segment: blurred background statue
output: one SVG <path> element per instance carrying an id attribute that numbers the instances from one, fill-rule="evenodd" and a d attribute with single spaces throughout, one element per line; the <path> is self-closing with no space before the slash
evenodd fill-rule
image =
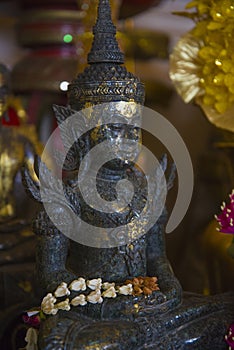
<path id="1" fill-rule="evenodd" d="M 16 97 L 11 93 L 10 84 L 10 72 L 5 65 L 0 64 L 0 316 L 1 311 L 25 300 L 32 292 L 33 267 L 35 254 L 34 250 L 35 240 L 31 228 L 31 217 L 37 208 L 34 203 L 28 199 L 24 190 L 21 179 L 21 169 L 24 162 L 26 162 L 29 168 L 32 176 L 35 176 L 32 167 L 35 152 L 41 153 L 41 147 L 37 139 L 35 127 L 27 123 L 27 117 L 20 99 Z"/>

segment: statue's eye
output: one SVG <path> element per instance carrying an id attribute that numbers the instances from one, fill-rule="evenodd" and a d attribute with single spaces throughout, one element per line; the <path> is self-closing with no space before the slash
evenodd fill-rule
<path id="1" fill-rule="evenodd" d="M 110 131 L 111 130 L 115 132 L 119 132 L 123 129 L 122 126 L 123 125 L 118 124 L 114 124 L 110 127 Z"/>

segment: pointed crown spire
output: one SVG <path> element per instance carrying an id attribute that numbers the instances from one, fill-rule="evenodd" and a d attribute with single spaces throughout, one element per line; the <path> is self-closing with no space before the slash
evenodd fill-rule
<path id="1" fill-rule="evenodd" d="M 124 62 L 124 55 L 120 50 L 116 38 L 116 28 L 113 23 L 111 17 L 111 9 L 109 0 L 99 0 L 97 19 L 95 26 L 93 28 L 94 37 L 92 47 L 88 57 L 89 66 L 86 67 L 83 73 L 79 74 L 69 85 L 68 90 L 68 98 L 70 107 L 75 110 L 80 110 L 88 106 L 102 103 L 120 101 L 133 101 L 143 105 L 145 96 L 144 86 L 137 77 L 131 73 L 122 65 Z"/>
<path id="2" fill-rule="evenodd" d="M 94 38 L 91 51 L 88 56 L 88 63 L 90 64 L 104 62 L 113 62 L 119 64 L 124 63 L 124 55 L 120 50 L 116 38 L 116 28 L 112 21 L 110 4 L 109 0 L 100 0 L 98 7 L 98 14 L 96 23 L 93 29 Z"/>

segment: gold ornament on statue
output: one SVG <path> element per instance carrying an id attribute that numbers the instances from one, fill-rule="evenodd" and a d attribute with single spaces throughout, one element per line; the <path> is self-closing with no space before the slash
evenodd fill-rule
<path id="1" fill-rule="evenodd" d="M 234 4 L 233 0 L 220 1 L 203 0 L 188 2 L 186 9 L 194 8 L 194 12 L 184 12 L 176 14 L 188 17 L 194 20 L 196 24 L 193 29 L 178 41 L 170 57 L 170 76 L 178 92 L 186 103 L 193 101 L 200 106 L 211 123 L 219 127 L 230 131 L 234 131 L 234 64 L 233 66 L 234 54 L 233 50 L 234 44 Z"/>
<path id="2" fill-rule="evenodd" d="M 26 161 L 34 178 L 35 174 L 32 167 L 35 150 L 39 151 L 40 146 L 36 138 L 35 128 L 25 123 L 26 113 L 23 108 L 19 99 L 16 98 L 10 94 L 9 83 L 9 70 L 2 64 L 0 64 L 0 232 L 2 229 L 1 224 L 8 223 L 16 215 L 15 211 L 16 205 L 14 195 L 14 186 L 16 176 L 24 162 Z M 12 111 L 15 119 L 13 125 L 13 126 L 2 125 L 11 123 L 11 115 Z"/>

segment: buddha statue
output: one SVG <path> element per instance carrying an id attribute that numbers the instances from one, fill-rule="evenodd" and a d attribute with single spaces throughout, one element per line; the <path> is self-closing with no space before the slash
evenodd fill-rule
<path id="1" fill-rule="evenodd" d="M 147 192 L 147 175 L 134 162 L 139 155 L 141 106 L 144 102 L 144 88 L 141 82 L 123 66 L 124 58 L 120 51 L 115 37 L 116 31 L 111 19 L 110 5 L 108 0 L 99 0 L 97 21 L 93 29 L 94 37 L 92 48 L 88 56 L 89 66 L 70 84 L 68 92 L 69 103 L 67 107 L 54 106 L 56 117 L 61 131 L 72 116 L 74 122 L 63 135 L 62 139 L 68 150 L 63 163 L 63 194 L 56 192 L 57 180 L 47 166 L 37 158 L 36 166 L 39 176 L 38 181 L 33 180 L 26 166 L 24 172 L 25 186 L 33 198 L 44 204 L 44 209 L 39 213 L 34 221 L 34 231 L 37 235 L 36 269 L 42 294 L 51 293 L 63 282 L 68 284 L 81 277 L 87 280 L 98 279 L 112 283 L 120 284 L 129 279 L 138 278 L 157 277 L 160 290 L 155 290 L 151 293 L 120 296 L 116 298 L 105 298 L 102 303 L 89 304 L 72 309 L 68 312 L 60 310 L 57 314 L 43 321 L 39 331 L 39 346 L 40 350 L 59 349 L 165 349 L 226 349 L 224 337 L 229 324 L 233 321 L 234 313 L 231 307 L 234 300 L 233 294 L 210 297 L 206 297 L 189 293 L 183 293 L 180 284 L 174 275 L 166 255 L 164 232 L 164 227 L 167 220 L 167 213 L 165 207 L 146 233 L 142 234 L 143 222 L 137 226 L 131 224 L 144 209 Z M 88 168 L 92 177 L 92 162 L 85 156 L 104 140 L 109 142 L 105 149 L 106 154 L 112 151 L 115 157 L 103 163 L 102 167 L 93 175 L 98 193 L 103 200 L 111 202 L 116 200 L 117 183 L 126 179 L 130 181 L 134 190 L 134 194 L 128 205 L 118 212 L 104 212 L 96 210 L 94 204 L 88 205 L 84 197 L 92 192 L 86 180 Z M 77 224 L 71 225 L 74 214 L 92 226 L 101 228 L 102 236 L 95 240 L 94 232 L 82 231 L 82 227 Z M 155 198 L 150 205 L 157 208 L 163 185 L 159 182 L 155 189 Z M 173 185 L 173 168 L 168 170 L 167 190 Z M 131 236 L 129 240 L 117 229 L 130 224 L 126 236 Z M 160 167 L 164 173 L 167 167 L 167 161 L 165 155 L 160 161 Z M 87 130 L 83 125 L 93 119 L 95 127 Z M 68 143 L 74 134 L 81 135 L 72 145 Z M 81 180 L 76 179 L 83 161 Z M 112 242 L 107 233 L 107 228 L 112 228 Z M 135 141 L 133 145 L 124 143 L 125 138 Z M 78 128 L 88 131 L 79 133 Z M 124 194 L 129 197 L 128 188 Z M 83 190 L 79 186 L 84 183 Z M 151 220 L 146 215 L 146 221 Z"/>
<path id="2" fill-rule="evenodd" d="M 22 166 L 25 160 L 27 161 L 29 168 L 33 160 L 35 152 L 35 147 L 33 144 L 31 136 L 26 137 L 24 130 L 25 124 L 26 114 L 19 100 L 12 95 L 10 89 L 10 74 L 7 68 L 2 64 L 0 64 L 0 146 L 0 163 L 1 167 L 0 180 L 0 225 L 6 225 L 16 217 L 16 202 L 14 196 L 14 186 L 17 173 L 20 172 Z M 27 133 L 33 129 L 28 125 Z"/>
<path id="3" fill-rule="evenodd" d="M 33 161 L 35 153 L 35 148 L 32 140 L 33 130 L 29 125 L 28 129 L 25 120 L 26 114 L 17 98 L 12 95 L 10 89 L 10 71 L 2 64 L 0 64 L 0 301 L 0 310 L 4 310 L 8 307 L 23 301 L 26 295 L 31 295 L 32 286 L 30 283 L 33 273 L 33 269 L 32 264 L 34 261 L 35 236 L 31 229 L 31 219 L 33 212 L 32 208 L 35 208 L 35 204 L 27 198 L 21 181 L 20 174 L 22 165 L 26 162 L 32 176 L 34 176 L 33 165 Z M 27 132 L 32 134 L 27 137 Z"/>

